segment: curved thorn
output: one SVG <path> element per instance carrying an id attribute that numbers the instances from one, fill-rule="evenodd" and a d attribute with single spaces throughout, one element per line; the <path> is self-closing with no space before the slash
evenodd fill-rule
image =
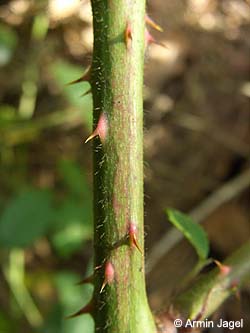
<path id="1" fill-rule="evenodd" d="M 138 243 L 136 235 L 137 231 L 137 228 L 135 224 L 131 222 L 130 221 L 129 227 L 129 231 L 128 231 L 130 243 L 130 246 L 133 246 L 137 248 L 142 255 L 143 253 L 143 252 Z"/>
<path id="2" fill-rule="evenodd" d="M 230 273 L 232 268 L 230 268 L 232 267 L 224 264 L 223 264 L 217 260 L 213 260 L 215 264 L 216 264 L 219 269 L 221 275 L 225 275 L 224 276 L 229 274 Z"/>
<path id="3" fill-rule="evenodd" d="M 102 293 L 107 283 L 105 280 L 104 281 L 101 287 L 100 292 L 101 293 Z"/>
<path id="4" fill-rule="evenodd" d="M 111 284 L 114 280 L 115 271 L 114 270 L 113 264 L 109 261 L 107 261 L 105 265 L 104 276 L 104 281 L 100 290 L 100 292 L 101 294 L 107 284 Z"/>
<path id="5" fill-rule="evenodd" d="M 128 48 L 130 45 L 130 43 L 132 39 L 132 32 L 131 25 L 128 21 L 127 24 L 125 31 L 125 39 L 126 47 Z"/>
<path id="6" fill-rule="evenodd" d="M 85 143 L 89 142 L 92 139 L 98 135 L 102 143 L 104 143 L 106 139 L 108 129 L 108 125 L 107 118 L 106 114 L 104 113 L 105 112 L 101 113 L 96 129 L 93 132 L 85 141 Z"/>
<path id="7" fill-rule="evenodd" d="M 157 24 L 146 14 L 145 16 L 145 20 L 146 24 L 150 25 L 151 27 L 158 31 L 163 32 L 163 30 L 161 26 Z"/>
<path id="8" fill-rule="evenodd" d="M 83 97 L 91 93 L 92 90 L 91 87 L 81 95 L 79 96 L 82 97 Z"/>
<path id="9" fill-rule="evenodd" d="M 161 46 L 167 49 L 167 46 L 162 43 L 158 41 L 151 35 L 147 29 L 145 31 L 145 38 L 146 44 L 151 44 L 153 43 Z"/>
<path id="10" fill-rule="evenodd" d="M 84 144 L 85 143 L 86 144 L 87 143 L 91 140 L 97 136 L 98 136 L 98 134 L 96 130 L 85 140 Z"/>
<path id="11" fill-rule="evenodd" d="M 143 254 L 142 250 L 139 245 L 135 235 L 134 234 L 132 241 L 133 245 L 138 249 L 141 254 Z"/>
<path id="12" fill-rule="evenodd" d="M 67 85 L 71 85 L 86 81 L 89 81 L 91 76 L 91 66 L 89 67 L 88 68 L 81 77 L 68 83 L 67 84 Z"/>
<path id="13" fill-rule="evenodd" d="M 93 276 L 93 274 L 76 283 L 77 287 L 79 285 L 90 283 L 93 283 L 94 274 Z"/>
<path id="14" fill-rule="evenodd" d="M 93 301 L 92 299 L 90 302 L 78 311 L 75 313 L 71 315 L 66 317 L 65 319 L 69 319 L 77 317 L 84 314 L 90 314 L 92 313 L 94 308 Z"/>

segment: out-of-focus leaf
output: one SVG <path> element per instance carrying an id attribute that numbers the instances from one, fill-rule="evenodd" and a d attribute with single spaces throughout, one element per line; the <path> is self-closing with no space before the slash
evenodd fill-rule
<path id="1" fill-rule="evenodd" d="M 17 331 L 15 326 L 16 326 L 13 322 L 4 315 L 4 313 L 0 312 L 0 332 L 7 333 L 16 333 Z"/>
<path id="2" fill-rule="evenodd" d="M 170 222 L 179 230 L 180 230 L 193 246 L 195 249 L 200 259 L 203 260 L 207 258 L 209 250 L 209 243 L 207 235 L 203 229 L 199 224 L 194 223 L 192 219 L 188 216 L 176 210 L 172 209 L 167 209 L 167 214 Z"/>
<path id="3" fill-rule="evenodd" d="M 66 317 L 79 310 L 83 306 L 88 303 L 91 298 L 93 292 L 93 288 L 91 285 L 79 286 L 75 286 L 75 283 L 80 281 L 83 278 L 79 276 L 68 271 L 57 274 L 54 278 L 55 284 L 58 296 L 57 304 L 53 308 L 46 320 L 44 325 L 42 329 L 40 329 L 38 333 L 93 333 L 94 331 L 94 323 L 92 318 L 88 315 L 83 315 L 77 318 L 69 320 L 65 320 L 65 316 Z M 86 274 L 89 275 L 93 272 L 93 265 L 92 260 L 88 265 Z"/>
<path id="4" fill-rule="evenodd" d="M 63 272 L 57 273 L 54 280 L 60 303 L 65 310 L 65 315 L 70 315 L 71 310 L 72 312 L 79 310 L 79 307 L 82 307 L 89 302 L 92 296 L 93 290 L 93 286 L 89 284 L 78 286 L 74 285 L 81 280 L 81 276 L 71 272 L 65 271 Z"/>
<path id="5" fill-rule="evenodd" d="M 85 207 L 84 202 L 79 201 L 81 200 L 76 200 L 66 199 L 57 209 L 55 217 L 54 215 L 55 222 L 55 226 L 57 230 L 63 227 L 65 227 L 72 224 L 82 224 L 87 228 L 91 227 L 92 225 L 92 211 L 89 206 Z"/>
<path id="6" fill-rule="evenodd" d="M 32 245 L 33 242 L 40 237 L 47 233 L 53 215 L 53 211 L 51 203 L 51 196 L 50 192 L 33 189 L 22 193 L 12 199 L 5 209 L 0 220 L 0 245 L 8 247 L 24 247 Z"/>
<path id="7" fill-rule="evenodd" d="M 92 233 L 92 228 L 88 230 L 86 227 L 86 230 L 82 224 L 71 224 L 62 230 L 56 233 L 55 234 L 52 239 L 53 244 L 60 255 L 64 257 L 68 257 L 69 256 L 80 249 L 82 247 L 83 241 L 90 239 L 91 239 Z"/>
<path id="8" fill-rule="evenodd" d="M 10 105 L 1 105 L 0 108 L 0 127 L 5 127 L 5 126 L 13 123 L 17 119 L 16 115 L 16 111 L 14 107 Z"/>
<path id="9" fill-rule="evenodd" d="M 0 24 L 0 66 L 3 66 L 7 64 L 11 59 L 12 55 L 17 43 L 17 36 L 14 30 L 9 27 L 5 26 L 7 25 Z"/>
<path id="10" fill-rule="evenodd" d="M 41 14 L 35 16 L 33 25 L 32 30 L 32 37 L 37 40 L 42 40 L 45 38 L 48 31 L 49 25 L 49 17 L 45 13 L 41 13 Z"/>
<path id="11" fill-rule="evenodd" d="M 70 160 L 66 160 L 64 159 L 59 161 L 59 171 L 63 178 L 63 180 L 68 187 L 70 191 L 77 195 L 83 195 L 86 197 L 90 197 L 91 193 L 85 176 L 82 170 L 76 163 Z"/>
<path id="12" fill-rule="evenodd" d="M 55 222 L 55 231 L 52 237 L 52 242 L 54 246 L 58 253 L 62 256 L 67 257 L 78 250 L 82 247 L 84 241 L 92 239 L 92 208 L 88 203 L 84 205 L 84 201 L 74 200 L 65 200 L 61 205 L 56 211 Z"/>
<path id="13" fill-rule="evenodd" d="M 79 281 L 80 277 L 74 274 L 67 272 L 57 274 L 55 279 L 56 287 L 58 293 L 58 297 L 63 310 L 64 317 L 72 314 L 76 312 L 90 301 L 93 291 L 93 286 L 89 285 L 75 287 L 75 283 Z M 73 319 L 74 320 L 64 320 L 60 333 L 94 333 L 94 324 L 93 320 L 91 316 L 86 314 Z"/>
<path id="14" fill-rule="evenodd" d="M 65 321 L 65 323 L 62 328 L 62 333 L 83 333 L 81 332 L 88 333 L 94 333 L 94 322 L 92 316 L 85 314 L 85 315 L 72 319 L 74 320 L 69 320 Z"/>
<path id="15" fill-rule="evenodd" d="M 63 323 L 64 325 L 63 318 L 64 318 L 62 306 L 60 304 L 56 304 L 53 308 L 54 309 L 50 312 L 45 321 L 45 323 L 42 328 L 38 330 L 38 333 L 61 333 L 62 331 Z"/>
<path id="16" fill-rule="evenodd" d="M 70 160 L 61 160 L 59 164 L 59 171 L 62 176 L 63 183 L 66 185 L 67 192 L 66 193 L 66 198 L 58 206 L 55 212 L 54 222 L 54 233 L 51 239 L 53 244 L 59 255 L 64 257 L 68 257 L 82 247 L 84 241 L 92 239 L 92 222 L 93 218 L 92 213 L 92 196 L 85 176 L 83 172 L 75 162 Z"/>
<path id="17" fill-rule="evenodd" d="M 90 94 L 83 97 L 80 97 L 90 88 L 90 84 L 87 82 L 82 82 L 77 84 L 71 85 L 66 85 L 70 82 L 82 76 L 84 72 L 84 68 L 80 68 L 79 66 L 73 65 L 64 61 L 55 61 L 50 67 L 51 73 L 59 88 L 60 88 L 70 104 L 82 110 L 83 110 L 82 115 L 85 122 L 90 129 L 92 125 L 92 98 Z"/>

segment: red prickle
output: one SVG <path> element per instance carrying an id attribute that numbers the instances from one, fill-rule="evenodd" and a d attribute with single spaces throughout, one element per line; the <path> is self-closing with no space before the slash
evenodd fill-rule
<path id="1" fill-rule="evenodd" d="M 136 235 L 137 235 L 137 228 L 135 224 L 131 222 L 130 221 L 128 233 L 129 236 L 130 246 L 134 246 L 138 249 L 141 254 L 143 253 L 138 243 Z"/>
<path id="2" fill-rule="evenodd" d="M 97 126 L 93 133 L 85 140 L 85 143 L 89 142 L 92 139 L 98 135 L 102 143 L 104 143 L 107 135 L 108 127 L 107 120 L 107 116 L 104 114 L 106 113 L 102 113 L 99 118 Z"/>
<path id="3" fill-rule="evenodd" d="M 101 288 L 100 292 L 101 294 L 107 284 L 109 285 L 114 281 L 115 271 L 113 265 L 110 261 L 107 261 L 105 265 L 104 276 L 104 281 Z"/>

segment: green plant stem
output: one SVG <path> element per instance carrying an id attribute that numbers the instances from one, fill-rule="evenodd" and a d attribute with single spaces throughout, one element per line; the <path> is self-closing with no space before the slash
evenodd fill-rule
<path id="1" fill-rule="evenodd" d="M 92 0 L 92 5 L 94 29 L 94 48 L 91 83 L 92 87 L 94 107 L 94 129 L 102 112 L 106 113 L 108 125 L 108 133 L 105 142 L 101 145 L 99 139 L 94 139 L 94 233 L 95 265 L 102 268 L 95 270 L 94 315 L 97 332 L 122 333 L 152 333 L 156 331 L 153 318 L 148 306 L 145 288 L 144 271 L 144 258 L 137 248 L 129 243 L 128 238 L 129 223 L 134 223 L 137 228 L 137 239 L 142 251 L 144 234 L 143 223 L 143 97 L 144 28 L 145 0 Z M 107 261 L 111 262 L 114 268 L 114 281 L 106 285 L 102 293 L 100 292 L 104 279 L 104 266 Z M 126 46 L 125 39 L 125 32 L 127 24 L 131 25 L 132 37 Z"/>
<path id="2" fill-rule="evenodd" d="M 228 265 L 231 269 L 229 274 L 222 274 L 218 268 L 214 269 L 209 273 L 204 275 L 186 291 L 179 295 L 174 302 L 174 309 L 179 315 L 185 318 L 195 319 L 198 318 L 206 318 L 219 308 L 219 306 L 243 284 L 246 280 L 250 278 L 250 242 L 247 242 L 224 262 L 224 265 Z"/>

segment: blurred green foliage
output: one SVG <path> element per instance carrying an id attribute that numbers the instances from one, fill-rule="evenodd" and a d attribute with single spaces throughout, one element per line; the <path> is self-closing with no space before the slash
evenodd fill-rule
<path id="1" fill-rule="evenodd" d="M 4 24 L 0 24 L 0 66 L 3 66 L 7 64 L 11 60 L 12 56 L 17 44 L 17 36 L 13 29 Z"/>
<path id="2" fill-rule="evenodd" d="M 26 191 L 11 199 L 4 211 L 0 220 L 0 246 L 10 248 L 31 246 L 38 238 L 44 236 L 47 232 L 52 219 L 51 194 L 48 192 L 33 189 Z"/>
<path id="3" fill-rule="evenodd" d="M 45 332 L 48 333 L 66 333 L 70 332 L 77 333 L 92 333 L 94 330 L 94 325 L 92 317 L 88 315 L 81 316 L 72 320 L 65 320 L 65 317 L 79 310 L 83 306 L 88 303 L 91 297 L 93 290 L 92 286 L 88 285 L 76 288 L 74 284 L 80 277 L 74 274 L 67 272 L 62 272 L 55 276 L 55 283 L 56 289 L 58 293 L 60 304 L 55 306 L 47 323 L 41 331 L 41 333 Z M 80 288 L 81 292 L 78 292 Z"/>
<path id="4" fill-rule="evenodd" d="M 85 242 L 92 239 L 92 204 L 90 191 L 86 177 L 78 165 L 71 160 L 61 159 L 58 165 L 58 170 L 62 183 L 61 195 L 59 199 L 57 191 L 29 188 L 13 196 L 6 204 L 0 219 L 0 249 L 10 249 L 4 256 L 13 256 L 17 248 L 33 247 L 40 238 L 47 237 L 51 247 L 55 249 L 57 256 L 68 259 L 83 249 Z M 56 272 L 47 278 L 47 283 L 54 285 L 58 296 L 58 301 L 55 305 L 51 304 L 51 312 L 45 320 L 44 327 L 40 332 L 72 332 L 76 333 L 81 331 L 83 326 L 87 332 L 93 332 L 93 323 L 90 316 L 65 321 L 65 317 L 84 305 L 85 301 L 90 299 L 92 291 L 90 286 L 79 287 L 74 285 L 82 278 L 70 271 Z M 24 261 L 20 268 L 15 264 L 7 266 L 9 271 L 6 278 L 10 288 L 15 297 L 21 305 L 24 312 L 30 314 L 31 301 L 23 280 L 25 273 L 17 273 L 25 270 Z M 11 325 L 1 312 L 0 323 L 3 327 Z M 17 276 L 18 283 L 13 282 L 11 276 Z M 10 332 L 18 332 L 12 327 Z M 28 275 L 31 280 L 33 275 Z M 20 264 L 20 259 L 16 261 Z M 31 318 L 30 323 L 33 323 Z"/>
<path id="5" fill-rule="evenodd" d="M 90 129 L 92 125 L 92 111 L 91 113 L 92 105 L 92 99 L 91 94 L 81 97 L 85 92 L 89 90 L 90 86 L 89 82 L 81 82 L 77 84 L 71 85 L 69 83 L 76 79 L 80 78 L 83 75 L 84 69 L 78 66 L 70 64 L 62 60 L 57 61 L 52 63 L 50 67 L 50 71 L 53 77 L 56 81 L 61 91 L 64 95 L 69 103 L 74 106 L 80 109 L 78 110 L 83 110 L 82 115 L 84 122 L 88 127 Z"/>
<path id="6" fill-rule="evenodd" d="M 92 238 L 92 206 L 91 193 L 88 186 L 86 178 L 78 166 L 67 160 L 61 160 L 59 164 L 59 170 L 63 178 L 63 180 L 67 190 L 67 194 L 57 206 L 54 216 L 54 232 L 52 235 L 52 242 L 59 255 L 68 257 L 76 251 L 81 249 L 83 242 Z"/>
<path id="7" fill-rule="evenodd" d="M 60 27 L 51 29 L 47 10 L 47 1 L 42 1 L 38 7 L 34 1 L 34 7 L 21 23 L 0 23 L 0 67 L 3 73 L 1 77 L 0 132 L 0 245 L 1 268 L 0 284 L 4 291 L 0 293 L 0 332 L 8 333 L 92 333 L 94 329 L 93 319 L 88 315 L 66 321 L 65 317 L 77 311 L 90 300 L 92 293 L 92 285 L 76 286 L 77 282 L 83 278 L 82 274 L 91 274 L 91 258 L 84 258 L 84 249 L 88 248 L 92 238 L 92 201 L 90 181 L 86 167 L 87 162 L 78 147 L 82 147 L 83 139 L 92 126 L 92 95 L 81 97 L 90 87 L 88 83 L 80 83 L 73 86 L 67 84 L 82 75 L 87 65 L 80 66 L 72 61 L 72 57 L 66 57 L 58 46 L 58 41 L 62 33 Z M 40 179 L 46 171 L 48 175 L 44 184 Z M 0 11 L 4 18 L 5 8 L 0 5 Z M 66 147 L 69 141 L 72 148 Z"/>

